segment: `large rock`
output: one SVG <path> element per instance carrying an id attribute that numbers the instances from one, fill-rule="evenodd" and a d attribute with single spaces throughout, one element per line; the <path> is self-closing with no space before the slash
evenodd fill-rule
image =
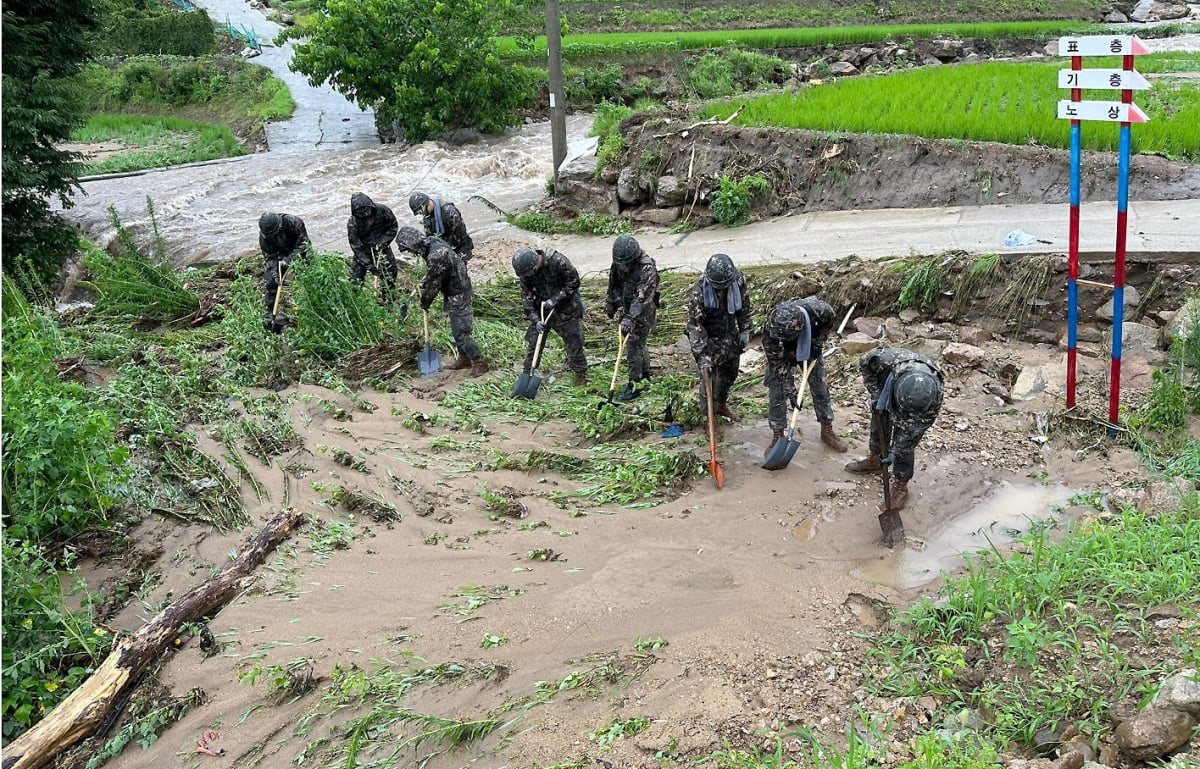
<path id="1" fill-rule="evenodd" d="M 1196 718 L 1200 718 L 1200 673 L 1195 669 L 1188 669 L 1171 676 L 1163 682 L 1152 703 L 1152 707 L 1159 709 L 1170 709 L 1185 712 Z"/>
<path id="2" fill-rule="evenodd" d="M 1172 342 L 1185 338 L 1192 332 L 1200 318 L 1200 301 L 1192 300 L 1186 304 L 1168 320 L 1166 336 Z M 1160 316 L 1166 314 L 1160 312 Z"/>
<path id="3" fill-rule="evenodd" d="M 1123 304 L 1126 314 L 1140 303 L 1140 295 L 1136 288 L 1132 286 L 1126 286 L 1123 291 Z M 1111 323 L 1114 317 L 1114 297 L 1110 296 L 1108 300 L 1097 310 L 1096 315 L 1099 319 Z"/>
<path id="4" fill-rule="evenodd" d="M 947 345 L 942 353 L 943 360 L 952 365 L 963 367 L 978 367 L 986 361 L 987 357 L 983 349 L 972 345 L 955 342 Z"/>
<path id="5" fill-rule="evenodd" d="M 1167 755 L 1187 744 L 1196 721 L 1190 714 L 1179 710 L 1150 708 L 1141 711 L 1132 718 L 1121 723 L 1115 731 L 1116 741 L 1124 755 L 1137 760 L 1147 760 Z"/>
<path id="6" fill-rule="evenodd" d="M 617 183 L 617 199 L 622 207 L 635 207 L 648 201 L 648 191 L 641 178 L 641 173 L 630 165 L 621 170 Z"/>
<path id="7" fill-rule="evenodd" d="M 1155 22 L 1183 18 L 1189 15 L 1190 10 L 1186 4 L 1178 3 L 1161 2 L 1157 0 L 1140 0 L 1129 14 L 1130 19 L 1137 22 Z"/>
<path id="8" fill-rule="evenodd" d="M 611 215 L 617 214 L 617 203 L 610 185 L 594 178 L 595 158 L 590 156 L 578 158 L 567 165 L 560 173 L 554 201 L 556 210 L 564 216 L 578 216 L 585 212 L 606 211 Z"/>
<path id="9" fill-rule="evenodd" d="M 661 226 L 668 226 L 678 221 L 682 213 L 682 206 L 676 206 L 668 208 L 643 208 L 633 213 L 632 217 L 636 222 L 656 225 Z"/>
<path id="10" fill-rule="evenodd" d="M 878 338 L 883 336 L 884 319 L 876 316 L 862 316 L 851 321 L 851 325 L 859 332 L 872 338 Z"/>
<path id="11" fill-rule="evenodd" d="M 1121 340 L 1122 344 L 1122 357 L 1140 355 L 1152 363 L 1158 363 L 1165 359 L 1165 355 L 1161 347 L 1161 332 L 1157 329 L 1136 322 L 1124 322 L 1122 326 Z"/>
<path id="12" fill-rule="evenodd" d="M 979 346 L 992 339 L 992 333 L 988 330 L 971 326 L 964 326 L 957 329 L 958 337 L 958 341 L 967 345 Z"/>
<path id="13" fill-rule="evenodd" d="M 1061 362 L 1027 366 L 1022 368 L 1011 390 L 1010 397 L 1015 401 L 1027 401 L 1044 394 L 1057 395 L 1065 392 L 1066 367 L 1064 361 Z"/>
<path id="14" fill-rule="evenodd" d="M 841 340 L 840 347 L 847 353 L 853 355 L 861 355 L 881 345 L 879 340 L 867 334 L 859 332 L 855 332 L 848 335 Z"/>
<path id="15" fill-rule="evenodd" d="M 674 175 L 666 175 L 658 178 L 655 190 L 655 205 L 663 208 L 681 206 L 687 201 L 689 190 L 687 184 Z"/>

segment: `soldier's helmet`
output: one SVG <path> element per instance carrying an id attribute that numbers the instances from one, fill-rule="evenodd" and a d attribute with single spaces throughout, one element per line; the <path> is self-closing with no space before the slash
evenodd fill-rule
<path id="1" fill-rule="evenodd" d="M 522 249 L 515 254 L 512 260 L 512 264 L 515 274 L 520 278 L 526 278 L 533 274 L 537 269 L 539 265 L 540 257 L 534 250 L 528 249 Z"/>
<path id="2" fill-rule="evenodd" d="M 726 289 L 737 279 L 738 271 L 729 256 L 725 254 L 715 254 L 709 260 L 705 270 L 705 274 L 710 284 L 717 289 Z"/>
<path id="3" fill-rule="evenodd" d="M 271 235 L 279 231 L 282 225 L 282 218 L 278 213 L 266 212 L 261 215 L 259 221 L 260 231 L 264 234 Z"/>
<path id="4" fill-rule="evenodd" d="M 426 236 L 415 228 L 406 226 L 399 229 L 395 239 L 397 246 L 401 249 L 419 255 L 423 255 L 427 240 Z"/>
<path id="5" fill-rule="evenodd" d="M 614 261 L 621 264 L 630 264 L 636 261 L 640 258 L 642 251 L 639 243 L 632 236 L 626 235 L 622 235 L 617 237 L 613 244 L 612 252 Z"/>
<path id="6" fill-rule="evenodd" d="M 805 320 L 800 299 L 790 299 L 779 303 L 769 313 L 765 327 L 765 333 L 772 338 L 781 340 L 795 337 L 803 327 Z"/>
<path id="7" fill-rule="evenodd" d="M 409 198 L 409 204 L 411 212 L 415 215 L 419 215 L 423 213 L 430 200 L 426 194 L 419 192 L 413 192 Z"/>
<path id="8" fill-rule="evenodd" d="M 937 380 L 931 375 L 923 371 L 908 371 L 900 375 L 894 383 L 894 398 L 896 403 L 902 410 L 914 413 L 922 413 L 928 410 L 933 404 L 936 398 L 938 386 Z"/>

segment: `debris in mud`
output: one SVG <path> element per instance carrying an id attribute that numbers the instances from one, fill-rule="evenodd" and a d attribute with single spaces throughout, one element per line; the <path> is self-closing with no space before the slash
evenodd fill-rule
<path id="1" fill-rule="evenodd" d="M 335 448 L 331 454 L 334 461 L 340 465 L 365 474 L 370 474 L 370 467 L 360 458 L 343 449 Z"/>
<path id="2" fill-rule="evenodd" d="M 559 561 L 564 563 L 567 559 L 561 553 L 549 548 L 540 548 L 526 552 L 526 558 L 533 561 L 554 562 Z"/>
<path id="3" fill-rule="evenodd" d="M 391 503 L 381 499 L 356 492 L 345 487 L 341 487 L 338 494 L 340 505 L 349 512 L 366 516 L 379 523 L 402 521 L 402 516 Z"/>
<path id="4" fill-rule="evenodd" d="M 413 342 L 405 344 L 389 339 L 374 347 L 356 351 L 345 356 L 338 372 L 341 377 L 352 382 L 360 382 L 370 379 L 387 380 L 399 373 L 403 367 L 413 362 L 417 353 L 417 342 Z"/>

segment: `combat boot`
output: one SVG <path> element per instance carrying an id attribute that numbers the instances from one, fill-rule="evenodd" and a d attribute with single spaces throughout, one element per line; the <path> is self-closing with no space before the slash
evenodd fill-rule
<path id="1" fill-rule="evenodd" d="M 726 418 L 734 422 L 740 422 L 741 418 L 734 412 L 730 409 L 727 403 L 719 403 L 715 409 L 715 414 Z"/>
<path id="2" fill-rule="evenodd" d="M 868 457 L 847 464 L 844 469 L 849 472 L 854 473 L 878 473 L 882 470 L 882 466 L 879 455 L 875 453 L 871 453 Z"/>
<path id="3" fill-rule="evenodd" d="M 444 366 L 445 369 L 450 370 L 460 370 L 470 368 L 472 365 L 472 361 L 464 355 L 460 354 L 454 361 Z"/>
<path id="4" fill-rule="evenodd" d="M 482 357 L 469 362 L 470 369 L 469 374 L 470 377 L 477 377 L 482 375 L 488 371 L 489 367 L 485 359 L 484 360 Z"/>
<path id="5" fill-rule="evenodd" d="M 617 396 L 617 400 L 624 402 L 631 401 L 640 395 L 640 391 L 635 388 L 632 381 L 627 383 L 624 390 Z"/>
<path id="6" fill-rule="evenodd" d="M 783 428 L 773 429 L 772 439 L 764 451 L 764 457 L 770 454 L 771 450 L 777 442 L 783 438 L 784 432 Z"/>
<path id="7" fill-rule="evenodd" d="M 890 496 L 891 500 L 891 510 L 898 511 L 904 508 L 908 497 L 907 482 L 893 478 L 891 482 Z"/>
<path id="8" fill-rule="evenodd" d="M 848 449 L 847 444 L 838 436 L 834 430 L 832 422 L 821 424 L 820 438 L 825 445 L 834 451 L 840 453 L 845 453 Z"/>
<path id="9" fill-rule="evenodd" d="M 588 375 L 586 371 L 580 371 L 574 373 L 573 383 L 575 387 L 586 387 L 588 384 Z"/>

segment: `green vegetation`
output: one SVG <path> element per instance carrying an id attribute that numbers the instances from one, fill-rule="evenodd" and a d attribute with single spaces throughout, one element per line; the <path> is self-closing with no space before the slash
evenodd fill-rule
<path id="1" fill-rule="evenodd" d="M 500 59 L 493 39 L 512 12 L 511 4 L 468 0 L 452 5 L 385 0 L 331 1 L 306 29 L 286 28 L 279 39 L 296 39 L 291 67 L 316 82 L 329 81 L 331 86 L 365 108 L 373 108 L 380 124 L 397 124 L 406 141 L 418 142 L 451 128 L 468 127 L 491 133 L 519 123 L 518 110 L 532 102 L 533 84 L 542 75 L 526 67 L 505 65 Z"/>
<path id="2" fill-rule="evenodd" d="M 907 36 L 924 37 L 943 35 L 954 37 L 1018 37 L 1047 39 L 1066 34 L 1100 33 L 1101 26 L 1078 22 L 1032 21 L 860 26 L 850 27 L 787 27 L 771 29 L 738 29 L 677 32 L 623 32 L 571 35 L 563 40 L 563 56 L 568 59 L 620 56 L 666 51 L 715 49 L 733 46 L 749 49 L 797 48 L 830 45 L 865 45 Z M 538 38 L 532 49 L 512 37 L 502 37 L 497 39 L 500 56 L 511 59 L 546 60 L 545 37 Z"/>
<path id="3" fill-rule="evenodd" d="M 980 64 L 910 70 L 878 77 L 843 79 L 828 85 L 749 99 L 735 123 L 746 126 L 774 126 L 829 131 L 910 134 L 933 138 L 1005 142 L 1066 148 L 1070 139 L 1064 121 L 1057 119 L 1056 104 L 1062 96 L 1054 74 L 1062 63 L 989 62 Z M 1133 151 L 1195 160 L 1200 142 L 1200 87 L 1190 80 L 1157 80 L 1152 90 L 1135 100 L 1151 119 L 1133 130 Z M 1176 67 L 1182 62 L 1189 68 L 1200 62 L 1200 54 L 1164 54 L 1138 58 L 1138 71 L 1150 73 Z M 1087 130 L 1082 133 L 1085 150 L 1116 150 L 1119 132 L 1115 130 Z M 718 103 L 706 106 L 700 113 L 706 118 L 728 113 L 729 105 Z M 1094 66 L 1105 66 L 1099 59 Z"/>
<path id="4" fill-rule="evenodd" d="M 750 211 L 755 198 L 766 195 L 771 187 L 768 180 L 760 175 L 750 175 L 738 180 L 722 174 L 718 181 L 718 188 L 713 196 L 711 208 L 714 219 L 718 222 L 727 226 L 736 226 L 747 223 Z"/>
<path id="5" fill-rule="evenodd" d="M 227 126 L 207 124 L 179 118 L 129 115 L 92 115 L 83 127 L 72 133 L 71 140 L 77 142 L 114 142 L 132 148 L 109 158 L 87 162 L 86 174 L 118 173 L 242 155 L 247 153 Z"/>
<path id="6" fill-rule="evenodd" d="M 204 56 L 213 52 L 216 47 L 213 21 L 204 9 L 181 12 L 157 3 L 114 3 L 115 7 L 103 17 L 100 32 L 95 38 L 96 54 L 121 56 L 144 54 L 162 54 L 192 57 Z"/>

